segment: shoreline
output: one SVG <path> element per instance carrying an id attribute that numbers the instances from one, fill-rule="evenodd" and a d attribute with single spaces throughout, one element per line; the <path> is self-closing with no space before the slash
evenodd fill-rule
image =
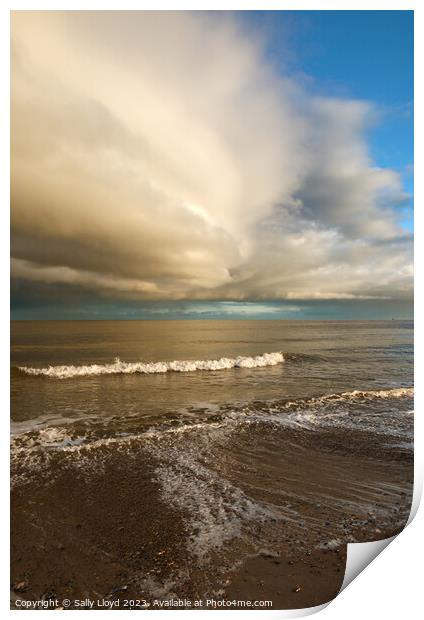
<path id="1" fill-rule="evenodd" d="M 236 442 L 228 449 L 229 437 L 223 430 L 212 443 L 206 431 L 175 440 L 171 433 L 147 450 L 144 440 L 51 452 L 48 459 L 40 453 L 42 466 L 17 482 L 12 491 L 12 593 L 28 600 L 70 599 L 119 600 L 119 609 L 125 600 L 218 599 L 272 601 L 274 610 L 315 606 L 334 598 L 344 578 L 346 542 L 384 539 L 399 532 L 407 521 L 412 494 L 413 454 L 387 445 L 382 436 L 343 429 L 312 431 L 274 428 L 257 424 L 237 429 Z M 182 453 L 185 461 L 177 460 Z"/>

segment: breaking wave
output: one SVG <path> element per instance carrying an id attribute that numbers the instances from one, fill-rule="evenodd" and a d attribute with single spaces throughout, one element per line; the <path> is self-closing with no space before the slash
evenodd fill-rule
<path id="1" fill-rule="evenodd" d="M 379 399 L 391 399 L 414 398 L 414 387 L 413 386 L 402 387 L 374 390 L 355 390 L 347 392 L 327 394 L 321 396 L 304 399 L 297 399 L 293 401 L 286 401 L 283 408 L 290 408 L 294 406 L 300 407 L 318 404 L 330 404 L 338 402 L 347 402 L 351 401 L 355 402 Z"/>
<path id="2" fill-rule="evenodd" d="M 363 399 L 372 398 L 381 398 L 385 399 L 392 398 L 414 397 L 414 387 L 402 387 L 400 388 L 395 388 L 379 390 L 367 390 L 369 391 L 356 390 L 349 392 L 342 393 L 341 397 L 348 398 L 365 398 Z"/>
<path id="3" fill-rule="evenodd" d="M 62 365 L 39 368 L 23 366 L 17 368 L 26 374 L 34 376 L 42 376 L 63 379 L 78 377 L 123 374 L 148 374 L 165 373 L 170 371 L 177 372 L 191 372 L 199 370 L 208 371 L 215 371 L 236 368 L 253 368 L 271 366 L 284 362 L 284 355 L 280 352 L 272 352 L 254 356 L 241 356 L 234 358 L 223 357 L 215 360 L 188 360 L 165 362 L 125 362 L 117 358 L 111 364 L 73 365 Z"/>

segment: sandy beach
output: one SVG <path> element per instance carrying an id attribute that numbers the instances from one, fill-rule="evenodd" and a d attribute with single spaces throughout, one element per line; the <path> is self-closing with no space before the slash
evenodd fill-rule
<path id="1" fill-rule="evenodd" d="M 125 607 L 125 600 L 146 601 L 153 608 L 161 608 L 159 602 L 183 599 L 190 602 L 213 600 L 271 601 L 274 610 L 314 606 L 332 599 L 338 592 L 344 577 L 346 542 L 376 540 L 398 534 L 407 520 L 412 490 L 412 458 L 407 452 L 392 451 L 374 437 L 342 431 L 308 433 L 284 430 L 284 440 L 278 430 L 262 428 L 267 432 L 266 443 L 279 441 L 281 461 L 263 459 L 261 471 L 249 469 L 249 459 L 239 461 L 240 470 L 230 469 L 218 444 L 212 460 L 215 471 L 230 483 L 237 478 L 239 488 L 258 501 L 284 504 L 289 496 L 291 515 L 260 518 L 250 530 L 251 538 L 232 536 L 216 550 L 210 548 L 207 556 L 188 552 L 187 539 L 197 534 L 179 501 L 164 501 L 155 477 L 156 462 L 141 440 L 91 447 L 64 454 L 56 453 L 31 477 L 22 467 L 21 480 L 12 491 L 12 592 L 25 600 L 68 599 L 73 602 L 88 599 L 96 602 L 94 608 L 103 606 L 102 599 L 115 601 L 114 605 Z M 238 438 L 239 455 L 252 443 L 252 429 L 248 428 Z M 273 486 L 257 485 L 258 478 L 274 475 Z M 255 449 L 265 448 L 265 443 L 256 441 Z M 217 517 L 213 525 L 221 525 Z"/>

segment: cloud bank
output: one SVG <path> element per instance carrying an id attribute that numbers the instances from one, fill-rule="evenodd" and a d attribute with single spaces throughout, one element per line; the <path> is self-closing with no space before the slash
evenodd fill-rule
<path id="1" fill-rule="evenodd" d="M 14 12 L 12 22 L 12 274 L 14 280 L 54 288 L 66 286 L 118 299 L 165 300 L 225 300 L 410 298 L 412 289 L 412 239 L 399 223 L 399 208 L 408 200 L 397 172 L 374 166 L 367 147 L 366 130 L 377 114 L 371 103 L 313 96 L 294 79 L 283 75 L 269 61 L 263 41 L 232 16 L 222 14 L 175 12 L 67 12 Z"/>

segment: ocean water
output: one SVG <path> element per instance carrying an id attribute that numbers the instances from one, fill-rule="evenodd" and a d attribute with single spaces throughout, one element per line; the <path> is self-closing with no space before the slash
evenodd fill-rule
<path id="1" fill-rule="evenodd" d="M 264 406 L 272 401 L 306 399 L 357 391 L 377 392 L 412 387 L 413 365 L 413 322 L 271 321 L 224 321 L 28 322 L 12 323 L 12 432 L 81 420 L 88 425 L 114 419 L 118 427 L 127 419 L 136 420 L 143 426 L 152 423 L 183 422 L 194 417 L 200 421 L 216 410 L 261 401 Z M 380 407 L 380 399 L 369 396 L 369 411 Z"/>
<path id="2" fill-rule="evenodd" d="M 413 413 L 413 323 L 408 321 L 343 322 L 339 321 L 139 321 L 117 322 L 13 322 L 12 327 L 12 482 L 15 488 L 52 486 L 56 477 L 66 472 L 67 478 L 97 489 L 112 468 L 136 477 L 136 485 L 149 485 L 153 477 L 156 486 L 148 498 L 154 512 L 155 502 L 171 506 L 182 515 L 184 526 L 180 535 L 193 566 L 204 566 L 214 558 L 214 566 L 229 567 L 262 548 L 278 553 L 287 527 L 298 529 L 296 545 L 337 545 L 401 528 L 407 517 L 412 489 Z M 168 577 L 170 591 L 195 579 L 187 568 Z M 204 588 L 219 592 L 225 570 Z M 370 523 L 379 525 L 374 532 L 363 533 Z M 144 527 L 138 520 L 133 528 Z"/>

